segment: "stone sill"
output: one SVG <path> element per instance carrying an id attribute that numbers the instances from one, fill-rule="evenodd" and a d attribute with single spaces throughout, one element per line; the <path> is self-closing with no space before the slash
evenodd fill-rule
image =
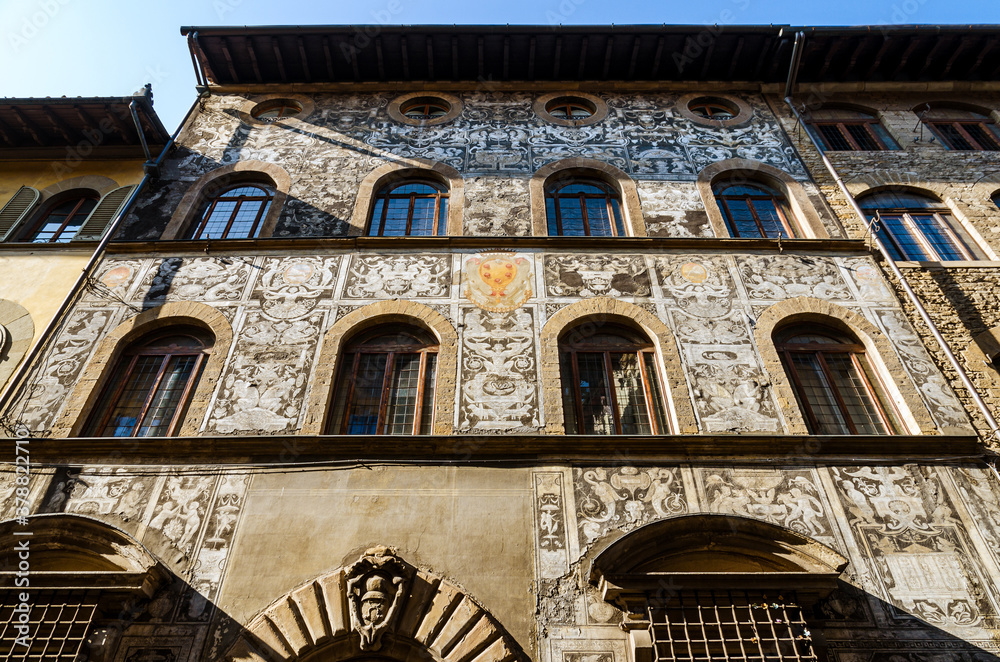
<path id="1" fill-rule="evenodd" d="M 86 464 L 224 465 L 257 463 L 271 466 L 311 464 L 362 465 L 367 462 L 392 461 L 406 464 L 461 463 L 508 466 L 571 462 L 594 464 L 651 463 L 714 463 L 736 461 L 780 466 L 806 463 L 869 464 L 884 462 L 946 462 L 982 458 L 985 452 L 976 435 L 817 436 L 744 434 L 710 435 L 602 436 L 525 434 L 499 435 L 409 436 L 291 435 L 271 436 L 214 436 L 151 438 L 37 438 L 21 443 L 35 464 L 79 465 Z M 15 456 L 15 439 L 2 439 L 0 443 L 7 458 Z"/>
<path id="2" fill-rule="evenodd" d="M 4 242 L 0 242 L 0 253 L 7 255 L 16 254 L 22 254 L 27 255 L 52 253 L 92 255 L 100 242 L 94 241 L 77 241 L 62 243 Z"/>
<path id="3" fill-rule="evenodd" d="M 567 237 L 357 237 L 298 238 L 259 238 L 255 239 L 120 241 L 109 243 L 107 254 L 131 254 L 174 255 L 182 253 L 201 254 L 243 254 L 260 251 L 294 251 L 298 253 L 307 248 L 323 251 L 353 252 L 363 250 L 382 252 L 472 249 L 476 251 L 512 250 L 530 248 L 615 251 L 677 249 L 686 251 L 765 252 L 783 252 L 808 254 L 845 252 L 853 254 L 870 252 L 864 240 L 858 239 L 754 239 L 727 238 Z"/>
<path id="4" fill-rule="evenodd" d="M 897 261 L 896 265 L 901 268 L 908 268 L 912 269 L 921 268 L 954 269 L 969 268 L 996 268 L 1000 267 L 1000 261 L 991 261 L 983 260 L 981 261 Z"/>

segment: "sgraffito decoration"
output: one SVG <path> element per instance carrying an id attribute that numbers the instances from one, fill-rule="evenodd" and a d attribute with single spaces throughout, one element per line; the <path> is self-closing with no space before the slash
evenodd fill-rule
<path id="1" fill-rule="evenodd" d="M 465 264 L 465 276 L 466 284 L 464 292 L 465 297 L 481 309 L 493 312 L 510 312 L 524 304 L 533 294 L 531 284 L 532 272 L 530 259 L 511 252 L 492 252 L 479 254 L 468 259 Z"/>
<path id="2" fill-rule="evenodd" d="M 391 626 L 400 608 L 403 596 L 408 594 L 408 586 L 412 572 L 397 556 L 393 548 L 379 546 L 368 549 L 358 561 L 345 569 L 349 610 L 352 627 L 361 637 L 360 649 L 367 651 L 376 651 L 380 649 L 382 636 Z"/>

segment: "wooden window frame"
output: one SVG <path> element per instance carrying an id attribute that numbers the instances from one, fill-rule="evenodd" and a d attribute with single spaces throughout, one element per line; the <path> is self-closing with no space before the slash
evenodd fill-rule
<path id="1" fill-rule="evenodd" d="M 450 206 L 450 197 L 448 188 L 439 182 L 427 179 L 404 179 L 387 185 L 379 190 L 372 201 L 371 210 L 366 236 L 384 237 L 387 214 L 390 200 L 409 198 L 405 234 L 400 236 L 447 236 L 448 217 L 450 213 L 450 208 L 442 220 L 441 213 L 442 201 L 447 201 Z M 435 199 L 432 230 L 431 234 L 412 234 L 412 227 L 415 202 L 418 199 Z M 429 186 L 435 190 L 435 194 L 408 193 L 393 196 L 392 191 L 408 185 L 421 184 Z M 375 211 L 380 200 L 384 201 L 381 207 L 381 213 L 378 223 L 378 234 L 372 234 L 375 224 Z M 400 235 L 388 235 L 394 237 Z"/>
<path id="2" fill-rule="evenodd" d="M 933 118 L 924 121 L 945 147 L 951 151 L 1000 151 L 1000 138 L 994 129 L 996 125 L 992 120 L 985 118 L 979 120 L 964 118 Z M 939 126 L 947 126 L 957 131 L 971 147 L 971 149 L 956 147 L 944 133 L 940 130 Z M 978 126 L 993 142 L 993 146 L 985 146 L 966 130 L 966 126 Z"/>
<path id="3" fill-rule="evenodd" d="M 613 187 L 603 181 L 595 179 L 573 179 L 561 180 L 546 187 L 545 194 L 545 201 L 553 200 L 554 219 L 548 219 L 548 211 L 546 203 L 546 224 L 554 220 L 556 232 L 556 236 L 570 236 L 563 234 L 562 217 L 559 200 L 564 199 L 578 199 L 581 208 L 584 237 L 612 237 L 627 236 L 622 208 L 622 202 L 621 197 Z M 604 199 L 610 227 L 611 235 L 596 235 L 592 234 L 589 221 L 589 214 L 585 199 Z M 560 195 L 559 191 L 572 185 L 582 185 L 591 186 L 604 192 L 601 194 L 584 192 Z M 616 217 L 612 202 L 618 202 L 618 213 Z M 621 235 L 617 226 L 619 218 L 622 224 Z"/>
<path id="4" fill-rule="evenodd" d="M 335 382 L 336 387 L 331 395 L 330 413 L 332 417 L 336 410 L 336 391 L 347 387 L 348 392 L 343 404 L 343 418 L 339 421 L 328 421 L 327 434 L 347 435 L 352 403 L 362 355 L 385 355 L 386 359 L 374 435 L 378 436 L 391 435 L 385 431 L 388 423 L 385 416 L 390 394 L 396 356 L 418 354 L 420 358 L 413 420 L 408 435 L 419 436 L 423 422 L 424 397 L 427 386 L 428 355 L 435 355 L 435 377 L 439 368 L 436 359 L 440 345 L 415 337 L 415 343 L 401 344 L 384 343 L 365 348 L 365 343 L 392 332 L 382 329 L 350 342 L 343 351 L 342 357 L 353 357 L 349 365 L 342 360 Z M 438 391 L 434 383 L 433 395 L 434 399 L 429 410 L 430 427 L 433 432 Z"/>
<path id="5" fill-rule="evenodd" d="M 734 109 L 720 102 L 709 99 L 703 100 L 695 100 L 688 104 L 688 110 L 696 115 L 705 119 L 719 121 L 727 121 L 735 119 L 739 113 L 738 109 Z M 722 110 L 728 117 L 717 117 L 713 109 Z"/>
<path id="6" fill-rule="evenodd" d="M 615 434 L 622 435 L 622 411 L 618 403 L 611 357 L 612 354 L 635 354 L 639 368 L 646 408 L 646 412 L 652 435 L 668 434 L 669 430 L 660 430 L 660 415 L 667 422 L 666 409 L 662 400 L 662 389 L 657 381 L 660 397 L 655 397 L 651 379 L 658 379 L 658 374 L 650 375 L 645 358 L 651 355 L 654 371 L 658 370 L 658 363 L 655 349 L 651 343 L 646 342 L 628 341 L 625 337 L 620 345 L 611 345 L 606 342 L 589 342 L 585 339 L 574 343 L 572 347 L 567 347 L 565 342 L 560 342 L 559 351 L 561 378 L 563 361 L 568 356 L 573 381 L 572 388 L 573 410 L 572 414 L 576 420 L 577 434 L 585 435 L 584 429 L 583 398 L 580 385 L 578 354 L 602 354 L 602 363 L 612 409 Z M 608 334 L 617 334 L 616 330 L 609 330 Z M 661 412 L 657 412 L 656 405 L 661 406 Z M 570 411 L 565 411 L 563 415 L 570 416 Z"/>
<path id="7" fill-rule="evenodd" d="M 558 98 L 546 104 L 545 109 L 548 114 L 560 120 L 573 121 L 580 121 L 588 119 L 595 114 L 594 108 L 572 98 Z M 572 113 L 575 109 L 585 111 L 587 115 L 578 117 Z M 563 114 L 556 114 L 561 111 Z"/>
<path id="8" fill-rule="evenodd" d="M 818 128 L 823 127 L 836 127 L 842 139 L 850 145 L 850 150 L 837 149 L 829 145 L 825 135 L 820 131 L 816 131 L 825 151 L 894 151 L 897 147 L 888 145 L 879 135 L 873 126 L 883 126 L 877 117 L 835 120 L 811 120 L 807 123 Z M 878 150 L 868 149 L 860 145 L 848 129 L 847 126 L 860 126 L 864 128 L 868 138 L 878 145 Z"/>
<path id="9" fill-rule="evenodd" d="M 142 427 L 149 410 L 153 397 L 157 392 L 171 360 L 178 357 L 197 356 L 196 361 L 187 379 L 164 436 L 173 436 L 179 427 L 212 349 L 206 338 L 184 331 L 173 330 L 129 346 L 112 368 L 111 375 L 113 380 L 106 384 L 97 401 L 102 411 L 94 411 L 85 426 L 86 436 L 100 436 L 118 405 L 123 392 L 134 372 L 136 365 L 141 357 L 160 356 L 161 360 L 155 377 L 144 397 L 142 408 L 128 437 L 133 437 L 135 432 Z M 200 349 L 170 345 L 165 347 L 157 344 L 159 337 L 188 336 L 202 345 Z M 128 365 L 122 370 L 123 364 L 127 359 Z M 170 351 L 175 346 L 177 351 Z"/>
<path id="10" fill-rule="evenodd" d="M 100 202 L 100 197 L 92 194 L 88 194 L 76 197 L 65 198 L 52 204 L 24 235 L 23 241 L 34 243 L 66 243 L 72 239 L 72 235 L 65 241 L 58 241 L 72 219 L 77 215 L 82 205 L 88 201 L 94 201 L 94 207 L 85 213 L 80 228 L 85 224 L 86 220 Z M 74 199 L 77 201 L 73 208 L 66 217 L 53 237 L 44 241 L 36 241 L 35 238 L 40 232 L 53 212 Z M 79 229 L 72 234 L 74 237 Z"/>
<path id="11" fill-rule="evenodd" d="M 729 200 L 745 200 L 760 234 L 760 237 L 745 237 L 750 238 L 775 239 L 779 237 L 770 237 L 765 233 L 763 225 L 753 205 L 748 201 L 756 200 L 770 201 L 773 205 L 781 223 L 790 239 L 798 238 L 794 227 L 789 219 L 788 204 L 786 198 L 772 191 L 771 193 L 759 195 L 714 193 L 715 198 L 720 207 L 731 236 L 740 238 L 741 236 L 729 208 Z M 723 182 L 716 185 L 715 189 L 724 190 L 732 186 L 746 186 L 758 188 L 767 191 L 771 188 L 755 182 L 744 183 L 730 182 Z"/>
<path id="12" fill-rule="evenodd" d="M 274 201 L 275 194 L 271 187 L 253 182 L 245 182 L 228 187 L 208 200 L 207 207 L 195 227 L 189 238 L 193 240 L 203 239 L 202 234 L 207 226 L 219 202 L 229 202 L 236 201 L 236 205 L 229 215 L 225 228 L 221 237 L 212 237 L 211 240 L 256 238 L 261 230 L 263 220 Z M 230 230 L 242 207 L 245 202 L 263 202 L 258 211 L 248 234 L 244 237 L 229 237 Z M 226 197 L 228 192 L 247 187 L 253 187 L 265 191 L 267 195 L 257 196 L 249 196 L 245 195 Z"/>
<path id="13" fill-rule="evenodd" d="M 953 228 L 952 222 L 958 223 L 958 219 L 953 219 L 950 210 L 932 207 L 925 208 L 896 208 L 862 209 L 866 212 L 877 212 L 882 226 L 881 236 L 887 238 L 892 247 L 900 256 L 900 261 L 921 261 L 920 259 L 907 256 L 898 238 L 891 232 L 887 228 L 881 220 L 881 216 L 901 216 L 903 224 L 909 234 L 921 247 L 932 261 L 955 261 L 943 257 L 928 239 L 914 219 L 912 215 L 932 215 L 937 224 L 945 233 L 954 246 L 966 261 L 977 261 L 981 259 L 975 255 L 966 243 Z M 873 215 L 868 217 L 870 221 L 875 219 Z"/>
<path id="14" fill-rule="evenodd" d="M 782 359 L 786 372 L 792 383 L 798 400 L 813 434 L 822 427 L 810 401 L 805 396 L 805 390 L 790 355 L 794 353 L 815 355 L 825 378 L 831 389 L 836 405 L 851 434 L 859 434 L 838 386 L 828 365 L 825 356 L 829 354 L 849 354 L 852 365 L 860 376 L 865 389 L 864 393 L 873 405 L 887 435 L 898 434 L 896 420 L 900 419 L 897 412 L 888 410 L 878 392 L 887 393 L 885 386 L 879 381 L 876 386 L 872 381 L 880 379 L 866 358 L 863 345 L 856 343 L 847 343 L 835 340 L 826 329 L 800 328 L 787 335 L 795 336 L 808 334 L 824 336 L 830 339 L 830 343 L 794 343 L 784 342 L 776 343 L 775 347 Z"/>
<path id="15" fill-rule="evenodd" d="M 446 100 L 424 97 L 413 99 L 400 105 L 400 113 L 404 116 L 412 120 L 425 121 L 434 120 L 447 115 L 451 110 L 451 105 Z M 423 108 L 424 112 L 413 115 L 413 110 Z M 430 113 L 431 109 L 435 109 L 440 112 L 434 113 Z"/>

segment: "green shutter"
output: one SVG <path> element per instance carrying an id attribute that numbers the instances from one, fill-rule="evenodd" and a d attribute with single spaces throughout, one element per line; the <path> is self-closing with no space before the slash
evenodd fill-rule
<path id="1" fill-rule="evenodd" d="M 73 240 L 98 240 L 103 236 L 109 225 L 124 205 L 135 186 L 126 186 L 114 190 L 106 194 L 95 207 L 81 228 L 75 236 Z"/>
<path id="2" fill-rule="evenodd" d="M 0 241 L 4 241 L 13 236 L 13 232 L 22 221 L 26 219 L 39 199 L 39 192 L 32 187 L 22 186 L 6 204 L 0 210 Z"/>

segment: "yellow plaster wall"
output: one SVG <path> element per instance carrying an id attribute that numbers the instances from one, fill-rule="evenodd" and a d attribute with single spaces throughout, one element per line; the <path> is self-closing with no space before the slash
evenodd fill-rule
<path id="1" fill-rule="evenodd" d="M 0 161 L 0 206 L 4 205 L 22 185 L 28 185 L 40 190 L 68 179 L 89 175 L 101 175 L 112 179 L 120 186 L 136 184 L 142 179 L 143 173 L 142 167 L 143 159 L 87 160 L 74 163 L 69 159 L 57 160 Z"/>

